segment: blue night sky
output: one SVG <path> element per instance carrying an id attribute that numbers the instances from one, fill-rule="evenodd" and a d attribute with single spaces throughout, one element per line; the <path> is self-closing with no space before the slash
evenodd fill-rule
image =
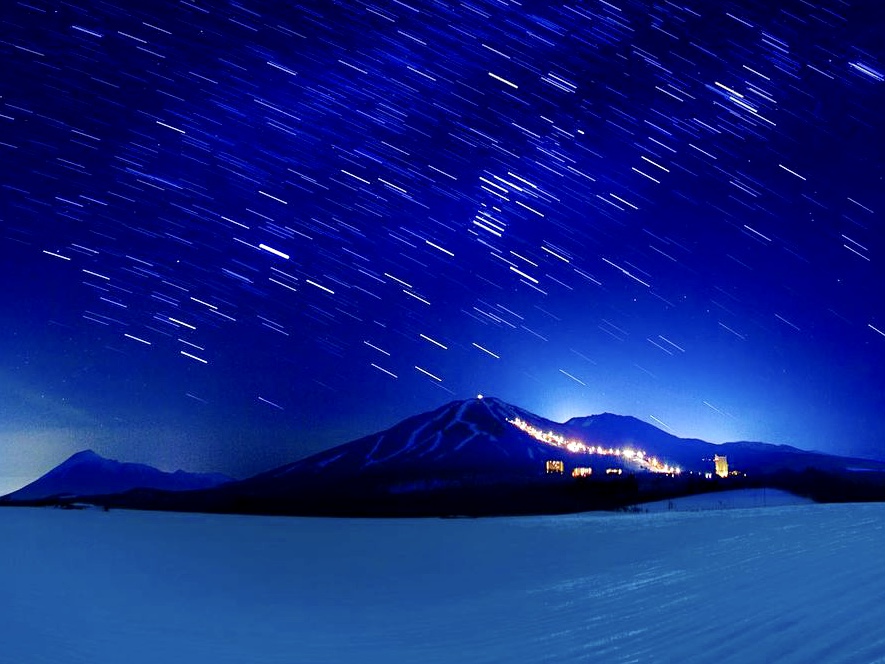
<path id="1" fill-rule="evenodd" d="M 120 459 L 245 476 L 391 425 L 407 416 L 481 392 L 494 395 L 555 420 L 606 411 L 636 416 L 678 435 L 721 441 L 758 440 L 846 454 L 885 458 L 885 227 L 885 130 L 885 10 L 878 1 L 627 1 L 394 0 L 325 2 L 10 2 L 0 8 L 0 164 L 0 489 L 25 482 L 85 446 Z"/>

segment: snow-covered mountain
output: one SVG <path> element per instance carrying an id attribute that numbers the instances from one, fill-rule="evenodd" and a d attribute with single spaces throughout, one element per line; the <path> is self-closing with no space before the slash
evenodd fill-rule
<path id="1" fill-rule="evenodd" d="M 561 425 L 573 436 L 591 444 L 617 448 L 639 448 L 651 455 L 655 455 L 682 469 L 700 472 L 713 469 L 709 460 L 715 454 L 722 454 L 719 446 L 699 439 L 684 439 L 670 434 L 650 424 L 631 416 L 625 416 L 608 413 L 572 418 Z"/>
<path id="2" fill-rule="evenodd" d="M 452 402 L 435 410 L 411 417 L 388 429 L 240 481 L 215 486 L 224 478 L 199 476 L 202 487 L 183 474 L 164 474 L 146 467 L 103 460 L 91 453 L 80 454 L 28 487 L 12 494 L 13 498 L 66 494 L 106 496 L 96 502 L 113 506 L 180 511 L 318 515 L 425 516 L 547 513 L 621 507 L 646 501 L 740 487 L 781 488 L 824 501 L 885 500 L 885 463 L 807 452 L 793 447 L 741 442 L 716 445 L 701 440 L 678 438 L 635 418 L 605 413 L 556 423 L 493 397 Z M 714 455 L 726 455 L 730 469 L 740 471 L 722 480 L 714 476 Z M 67 480 L 69 474 L 81 477 L 79 484 Z"/>
<path id="3" fill-rule="evenodd" d="M 823 454 L 788 446 L 754 442 L 715 444 L 697 439 L 677 437 L 637 418 L 607 413 L 569 419 L 564 423 L 554 422 L 496 398 L 487 397 L 452 402 L 436 410 L 409 418 L 393 427 L 264 473 L 243 483 L 282 487 L 297 481 L 303 483 L 315 478 L 324 482 L 376 475 L 395 476 L 408 483 L 420 478 L 448 476 L 482 478 L 520 475 L 528 477 L 546 474 L 546 460 L 563 460 L 565 472 L 577 466 L 592 468 L 597 472 L 619 467 L 630 473 L 650 472 L 650 465 L 618 454 L 629 449 L 660 461 L 660 466 L 677 467 L 683 472 L 704 473 L 714 471 L 713 456 L 727 456 L 730 467 L 744 473 L 758 474 L 786 470 L 885 469 L 885 463 Z"/>
<path id="4" fill-rule="evenodd" d="M 849 458 L 805 450 L 790 446 L 747 441 L 716 444 L 697 439 L 679 438 L 637 418 L 606 413 L 573 418 L 561 425 L 569 434 L 593 444 L 619 448 L 638 447 L 686 470 L 705 472 L 713 470 L 712 459 L 714 455 L 726 456 L 730 467 L 744 473 L 756 475 L 788 470 L 803 471 L 808 468 L 823 471 L 836 471 L 851 468 L 859 470 L 885 470 L 885 464 L 877 461 Z"/>
<path id="5" fill-rule="evenodd" d="M 748 475 L 748 482 L 772 480 L 771 485 L 804 488 L 810 480 L 805 476 L 784 478 L 784 473 L 798 475 L 809 472 L 844 473 L 854 469 L 885 471 L 885 463 L 826 455 L 784 446 L 742 442 L 717 445 L 700 440 L 679 438 L 635 418 L 608 413 L 556 423 L 500 400 L 487 397 L 452 402 L 436 410 L 409 418 L 393 427 L 228 486 L 216 492 L 228 496 L 226 509 L 263 510 L 269 508 L 298 513 L 510 513 L 580 509 L 711 490 L 714 486 L 703 476 L 714 471 L 714 455 L 727 455 L 730 467 Z M 551 472 L 547 462 L 562 463 Z M 871 475 L 885 478 L 881 471 Z"/>
<path id="6" fill-rule="evenodd" d="M 162 471 L 147 465 L 122 462 L 105 458 L 90 450 L 84 450 L 73 455 L 58 466 L 28 485 L 0 499 L 7 502 L 42 500 L 59 496 L 97 496 L 122 493 L 137 488 L 159 489 L 165 491 L 183 491 L 213 488 L 234 480 L 229 477 L 216 473 L 189 473 L 179 470 L 171 473 Z"/>
<path id="7" fill-rule="evenodd" d="M 248 484 L 285 485 L 295 479 L 302 481 L 319 476 L 324 480 L 376 474 L 394 475 L 406 481 L 416 476 L 445 476 L 518 474 L 537 475 L 539 467 L 543 472 L 545 459 L 551 456 L 551 447 L 529 437 L 508 421 L 521 418 L 545 427 L 557 427 L 555 423 L 494 398 L 479 398 L 453 402 L 433 411 L 408 418 L 389 429 L 325 451 L 246 480 Z"/>

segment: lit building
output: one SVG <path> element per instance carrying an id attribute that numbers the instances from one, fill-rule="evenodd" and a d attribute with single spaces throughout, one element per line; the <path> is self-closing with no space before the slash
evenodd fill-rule
<path id="1" fill-rule="evenodd" d="M 725 456 L 714 455 L 715 471 L 716 475 L 723 478 L 727 477 L 729 473 L 728 466 L 727 457 Z"/>
<path id="2" fill-rule="evenodd" d="M 588 467 L 575 467 L 572 471 L 572 477 L 588 477 L 593 473 L 592 468 Z"/>
<path id="3" fill-rule="evenodd" d="M 561 460 L 546 460 L 546 474 L 553 474 L 555 473 L 560 475 L 564 473 L 564 462 Z"/>
<path id="4" fill-rule="evenodd" d="M 623 471 L 622 468 L 607 468 L 606 470 L 606 474 L 612 474 L 621 475 Z"/>

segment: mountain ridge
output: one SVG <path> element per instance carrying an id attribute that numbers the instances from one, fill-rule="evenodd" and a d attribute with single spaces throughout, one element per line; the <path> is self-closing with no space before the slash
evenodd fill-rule
<path id="1" fill-rule="evenodd" d="M 699 439 L 679 438 L 637 418 L 609 413 L 555 422 L 493 397 L 453 401 L 430 411 L 411 416 L 386 429 L 238 481 L 207 488 L 174 492 L 160 487 L 130 486 L 114 494 L 79 493 L 79 498 L 107 506 L 180 511 L 337 516 L 418 516 L 536 514 L 621 508 L 646 501 L 745 486 L 781 488 L 824 500 L 885 500 L 885 462 L 842 457 L 763 443 L 710 443 Z M 718 478 L 714 456 L 727 456 L 729 471 Z M 83 459 L 96 461 L 84 450 Z"/>
<path id="2" fill-rule="evenodd" d="M 107 458 L 90 449 L 85 449 L 73 454 L 60 464 L 27 485 L 0 498 L 7 502 L 18 501 L 41 500 L 59 496 L 78 495 L 97 496 L 115 494 L 138 488 L 145 488 L 178 491 L 196 490 L 212 488 L 235 480 L 221 473 L 190 473 L 179 469 L 169 473 L 145 464 L 125 462 Z"/>

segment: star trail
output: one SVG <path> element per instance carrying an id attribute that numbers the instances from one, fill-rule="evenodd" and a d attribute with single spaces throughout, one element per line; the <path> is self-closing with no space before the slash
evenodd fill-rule
<path id="1" fill-rule="evenodd" d="M 752 439 L 841 453 L 882 457 L 885 402 L 885 250 L 884 10 L 874 2 L 780 0 L 719 2 L 428 0 L 361 2 L 6 2 L 0 13 L 0 110 L 2 303 L 0 449 L 17 469 L 91 445 L 114 457 L 247 474 L 362 435 L 453 399 L 490 393 L 554 419 L 605 411 L 634 415 L 674 433 L 717 441 Z"/>

